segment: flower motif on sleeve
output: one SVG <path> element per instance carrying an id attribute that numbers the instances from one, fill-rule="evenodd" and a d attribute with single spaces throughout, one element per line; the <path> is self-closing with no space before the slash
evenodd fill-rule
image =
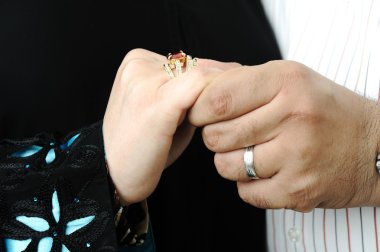
<path id="1" fill-rule="evenodd" d="M 0 142 L 0 151 L 1 149 L 0 156 L 0 190 L 5 191 L 13 190 L 23 183 L 29 172 L 37 172 L 46 176 L 51 170 L 52 166 L 57 159 L 65 157 L 64 153 L 68 153 L 69 149 L 80 136 L 82 134 L 78 133 L 69 138 L 64 142 L 60 144 L 57 141 L 53 136 L 45 134 L 41 134 L 31 140 L 21 141 L 4 140 Z"/>
<path id="2" fill-rule="evenodd" d="M 6 250 L 15 252 L 22 251 L 91 251 L 92 244 L 100 237 L 111 218 L 107 212 L 101 210 L 96 201 L 71 196 L 69 184 L 60 182 L 58 186 L 53 187 L 28 200 L 19 201 L 14 204 L 9 211 L 8 220 L 4 223 L 0 224 L 0 228 L 4 234 Z"/>

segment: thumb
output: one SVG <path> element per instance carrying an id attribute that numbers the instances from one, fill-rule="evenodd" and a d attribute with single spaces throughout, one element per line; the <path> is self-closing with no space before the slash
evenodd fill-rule
<path id="1" fill-rule="evenodd" d="M 183 112 L 187 111 L 193 105 L 204 89 L 209 83 L 223 72 L 223 70 L 216 68 L 204 68 L 196 67 L 180 76 L 175 78 L 171 80 L 161 88 L 166 89 L 162 91 L 164 91 L 172 108 L 176 108 Z"/>

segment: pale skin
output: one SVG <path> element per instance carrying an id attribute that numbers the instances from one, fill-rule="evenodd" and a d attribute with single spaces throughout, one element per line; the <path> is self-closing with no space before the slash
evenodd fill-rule
<path id="1" fill-rule="evenodd" d="M 166 57 L 141 49 L 136 49 L 128 52 L 117 73 L 104 117 L 103 130 L 106 156 L 110 174 L 123 204 L 135 203 L 144 199 L 150 195 L 157 185 L 164 169 L 176 160 L 188 145 L 193 135 L 195 127 L 189 124 L 186 118 L 186 112 L 195 102 L 202 91 L 207 85 L 212 76 L 237 65 L 238 64 L 227 64 L 206 60 L 199 60 L 200 67 L 171 80 L 163 69 L 163 65 L 166 61 Z"/>
<path id="2" fill-rule="evenodd" d="M 288 61 L 276 61 L 257 66 L 242 66 L 235 64 L 201 60 L 197 69 L 171 80 L 162 68 L 166 57 L 139 49 L 128 53 L 117 74 L 105 116 L 103 128 L 106 153 L 111 176 L 124 204 L 144 200 L 155 188 L 165 167 L 174 162 L 187 146 L 194 132 L 194 126 L 203 127 L 203 135 L 206 146 L 215 153 L 215 165 L 221 176 L 237 182 L 239 194 L 244 201 L 261 208 L 286 208 L 301 211 L 309 211 L 316 207 L 334 208 L 360 206 L 380 206 L 380 195 L 379 176 L 374 168 L 376 155 L 379 151 L 380 109 L 376 102 L 367 100 L 327 79 L 303 65 Z M 244 169 L 243 159 L 244 147 L 254 145 L 254 161 L 259 180 L 249 181 Z"/>

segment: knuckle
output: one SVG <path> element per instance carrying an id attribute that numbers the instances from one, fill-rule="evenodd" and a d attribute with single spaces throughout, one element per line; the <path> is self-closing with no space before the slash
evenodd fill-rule
<path id="1" fill-rule="evenodd" d="M 292 209 L 296 211 L 306 213 L 311 212 L 314 208 L 315 207 L 313 202 L 309 200 L 310 201 L 300 200 L 296 200 L 296 201 L 295 205 L 294 203 Z"/>
<path id="2" fill-rule="evenodd" d="M 121 76 L 121 81 L 124 82 L 128 80 L 129 80 L 132 75 L 135 76 L 137 72 L 138 73 L 140 72 L 144 65 L 143 66 L 144 61 L 141 59 L 135 59 L 128 61 L 122 69 Z"/>
<path id="3" fill-rule="evenodd" d="M 142 58 L 146 54 L 146 50 L 138 48 L 134 49 L 133 49 L 128 52 L 124 59 L 124 62 L 127 63 L 131 60 L 138 58 Z"/>
<path id="4" fill-rule="evenodd" d="M 312 205 L 306 205 L 304 206 L 299 206 L 294 209 L 296 211 L 304 213 L 308 213 L 312 211 L 314 208 Z"/>
<path id="5" fill-rule="evenodd" d="M 232 95 L 228 92 L 222 92 L 220 93 L 212 94 L 210 100 L 209 108 L 212 115 L 214 115 L 218 117 L 222 117 L 227 116 L 229 115 L 232 109 Z"/>
<path id="6" fill-rule="evenodd" d="M 207 126 L 205 126 L 202 131 L 202 135 L 204 142 L 208 149 L 209 149 L 213 151 L 217 151 L 220 139 L 220 134 L 216 131 Z"/>
<path id="7" fill-rule="evenodd" d="M 280 69 L 281 69 L 280 73 L 283 79 L 287 81 L 287 83 L 297 83 L 301 80 L 304 80 L 308 78 L 308 74 L 309 72 L 306 67 L 302 64 L 294 61 L 285 61 L 283 65 Z"/>
<path id="8" fill-rule="evenodd" d="M 296 121 L 308 124 L 309 125 L 317 125 L 321 122 L 323 121 L 323 117 L 318 113 L 318 108 L 312 104 L 306 102 L 302 108 L 301 110 L 293 112 L 288 115 L 288 119 L 292 121 Z"/>
<path id="9" fill-rule="evenodd" d="M 282 123 L 289 123 L 303 125 L 304 127 L 304 132 L 308 132 L 304 136 L 309 138 L 309 140 L 315 137 L 319 138 L 320 134 L 319 127 L 322 123 L 326 121 L 326 118 L 319 106 L 310 100 L 306 100 L 301 102 L 299 107 L 293 109 L 282 119 Z"/>
<path id="10" fill-rule="evenodd" d="M 235 62 L 230 62 L 229 64 L 231 68 L 235 68 L 243 66 L 239 63 Z"/>
<path id="11" fill-rule="evenodd" d="M 289 203 L 287 208 L 288 208 L 301 212 L 310 212 L 315 206 L 314 201 L 315 203 L 316 195 L 316 190 L 313 186 L 308 183 L 310 182 L 306 182 L 308 180 L 303 180 L 304 182 L 300 182 L 291 183 L 292 185 L 288 191 L 288 195 Z"/>
<path id="12" fill-rule="evenodd" d="M 242 178 L 246 178 L 246 174 L 245 169 L 234 162 L 230 160 L 227 159 L 223 153 L 216 153 L 214 157 L 214 163 L 216 168 L 219 175 L 226 179 L 234 181 L 238 181 L 242 179 Z"/>
<path id="13" fill-rule="evenodd" d="M 243 201 L 256 207 L 264 209 L 268 209 L 272 207 L 272 205 L 271 201 L 267 199 L 264 195 L 257 195 L 259 194 L 253 195 L 253 194 L 251 195 L 247 193 L 242 191 L 240 189 L 238 190 L 239 196 Z"/>
<path id="14" fill-rule="evenodd" d="M 299 212 L 303 212 L 306 213 L 312 211 L 314 208 L 314 204 L 312 200 L 307 198 L 306 196 L 301 197 L 300 195 L 299 197 L 293 198 L 295 197 L 290 197 L 291 201 L 293 202 L 291 205 L 290 209 L 292 209 Z"/>
<path id="15" fill-rule="evenodd" d="M 144 63 L 146 63 L 146 61 L 140 58 L 136 58 L 134 59 L 130 59 L 132 60 L 128 61 L 124 69 L 124 71 L 128 71 L 127 70 L 131 71 L 140 69 L 143 65 L 144 67 Z"/>
<path id="16" fill-rule="evenodd" d="M 218 174 L 224 178 L 230 178 L 230 172 L 231 174 L 229 167 L 223 158 L 222 155 L 217 153 L 214 157 L 214 163 L 218 173 L 220 173 Z"/>
<path id="17" fill-rule="evenodd" d="M 238 193 L 240 198 L 245 202 L 249 204 L 252 204 L 253 206 L 252 198 L 247 192 L 242 190 L 241 187 L 238 186 Z"/>
<path id="18" fill-rule="evenodd" d="M 283 65 L 284 65 L 286 61 L 284 60 L 269 60 L 268 62 L 264 63 L 264 65 L 269 67 L 272 68 L 276 68 L 281 69 Z"/>
<path id="19" fill-rule="evenodd" d="M 267 209 L 271 208 L 272 204 L 268 199 L 263 196 L 255 195 L 257 196 L 252 197 L 252 199 L 253 205 L 254 205 L 259 208 L 266 209 Z"/>

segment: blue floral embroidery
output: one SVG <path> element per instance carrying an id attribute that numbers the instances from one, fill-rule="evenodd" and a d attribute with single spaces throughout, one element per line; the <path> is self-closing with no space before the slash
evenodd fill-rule
<path id="1" fill-rule="evenodd" d="M 24 149 L 23 149 L 11 154 L 10 156 L 13 157 L 17 157 L 22 158 L 29 157 L 39 152 L 43 149 L 43 147 L 36 145 L 32 145 L 28 147 L 27 147 Z"/>
<path id="2" fill-rule="evenodd" d="M 0 250 L 12 251 L 39 252 L 50 251 L 54 252 L 83 251 L 92 251 L 112 219 L 109 212 L 102 208 L 97 201 L 83 197 L 86 193 L 86 188 L 91 181 L 90 177 L 82 186 L 65 179 L 61 174 L 62 168 L 69 169 L 78 169 L 84 167 L 97 167 L 102 152 L 96 145 L 79 145 L 73 152 L 71 149 L 78 138 L 87 134 L 86 131 L 71 136 L 62 142 L 56 139 L 52 134 L 41 134 L 33 138 L 21 141 L 4 140 L 0 142 L 0 207 L 0 239 Z M 28 194 L 28 198 L 14 201 L 6 198 L 13 194 L 8 193 L 26 183 L 28 178 L 39 182 L 38 189 Z"/>
<path id="3" fill-rule="evenodd" d="M 46 165 L 47 163 L 48 165 L 52 163 L 52 161 L 53 163 L 56 157 L 55 151 L 53 148 L 49 150 L 45 158 Z"/>
<path id="4" fill-rule="evenodd" d="M 55 140 L 48 136 L 41 137 L 42 139 L 38 139 L 26 146 L 20 146 L 20 143 L 16 141 L 6 140 L 0 143 L 0 148 L 3 143 L 6 146 L 13 146 L 9 149 L 16 149 L 5 156 L 9 161 L 0 163 L 0 169 L 7 172 L 0 174 L 0 191 L 5 190 L 13 190 L 20 184 L 23 182 L 25 176 L 29 171 L 36 172 L 45 171 L 49 172 L 50 165 L 60 156 L 71 147 L 81 134 L 80 132 L 70 138 L 60 145 L 56 144 Z"/>
<path id="5" fill-rule="evenodd" d="M 22 223 L 27 226 L 31 229 L 38 232 L 49 232 L 50 226 L 47 220 L 39 217 L 17 216 L 16 219 L 17 221 Z M 64 235 L 70 235 L 86 226 L 90 223 L 96 218 L 93 214 L 89 216 L 73 220 L 66 223 L 66 226 L 64 231 Z M 6 250 L 15 252 L 22 251 L 31 243 L 32 239 L 23 240 L 5 239 Z M 38 246 L 38 251 L 51 251 L 53 244 L 53 239 L 58 236 L 57 231 L 53 231 L 52 234 L 53 237 L 45 237 L 40 240 Z M 57 225 L 60 221 L 60 206 L 57 191 L 54 191 L 52 198 L 52 215 Z M 66 246 L 63 244 L 61 245 L 66 248 L 63 250 L 69 251 Z"/>
<path id="6" fill-rule="evenodd" d="M 65 150 L 69 148 L 80 135 L 80 133 L 77 134 L 72 137 L 65 143 L 61 145 L 60 144 L 60 149 L 63 150 Z"/>
<path id="7" fill-rule="evenodd" d="M 40 193 L 28 200 L 18 201 L 9 209 L 6 221 L 0 224 L 0 230 L 5 240 L 6 251 L 36 251 L 40 252 L 49 251 L 90 251 L 94 242 L 101 236 L 110 220 L 110 214 L 102 209 L 96 201 L 80 197 L 80 195 L 71 193 L 72 187 L 70 183 L 62 178 L 58 182 L 55 186 L 42 187 Z"/>

